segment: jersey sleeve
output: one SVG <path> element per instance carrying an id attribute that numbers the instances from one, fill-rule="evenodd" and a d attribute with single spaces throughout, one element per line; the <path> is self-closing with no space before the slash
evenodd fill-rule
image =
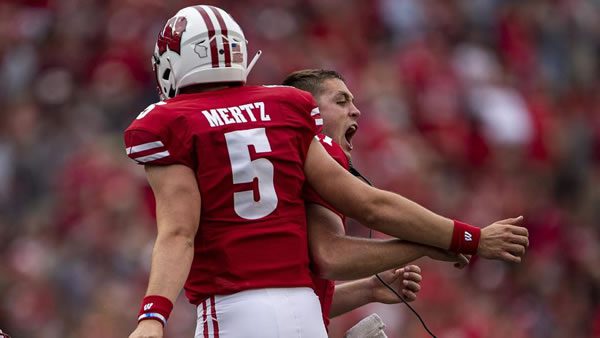
<path id="1" fill-rule="evenodd" d="M 309 92 L 298 90 L 300 94 L 299 96 L 298 105 L 301 110 L 306 112 L 310 112 L 310 117 L 306 121 L 310 127 L 313 131 L 315 136 L 322 133 L 323 125 L 323 120 L 320 113 L 319 108 L 314 98 Z"/>
<path id="2" fill-rule="evenodd" d="M 349 170 L 349 162 L 348 158 L 343 150 L 340 145 L 333 141 L 333 139 L 328 136 L 324 134 L 320 134 L 315 137 L 323 146 L 330 156 L 344 168 L 344 169 Z"/>
<path id="3" fill-rule="evenodd" d="M 127 156 L 139 164 L 164 165 L 181 164 L 189 167 L 195 170 L 194 159 L 193 144 L 189 130 L 189 126 L 186 122 L 185 116 L 178 116 L 172 112 L 162 109 L 155 109 L 139 117 L 127 128 L 124 134 L 124 139 Z"/>
<path id="4" fill-rule="evenodd" d="M 323 134 L 318 134 L 315 138 L 320 142 L 331 157 L 343 167 L 347 170 L 349 169 L 349 162 L 345 154 L 340 146 L 336 143 L 329 137 Z M 304 187 L 303 193 L 303 197 L 306 203 L 311 203 L 318 204 L 327 208 L 334 212 L 344 220 L 344 215 L 338 211 L 330 204 L 321 197 L 308 182 Z"/>
<path id="5" fill-rule="evenodd" d="M 281 98 L 283 103 L 287 108 L 287 117 L 288 121 L 299 132 L 295 134 L 299 139 L 300 146 L 299 150 L 302 155 L 304 160 L 313 138 L 321 132 L 323 122 L 316 102 L 310 93 L 291 87 L 282 86 L 280 89 Z"/>

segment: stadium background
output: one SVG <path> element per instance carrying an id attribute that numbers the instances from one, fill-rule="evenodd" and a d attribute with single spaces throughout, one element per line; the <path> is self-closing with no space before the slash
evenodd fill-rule
<path id="1" fill-rule="evenodd" d="M 532 243 L 522 265 L 477 261 L 464 272 L 422 259 L 424 286 L 415 305 L 437 336 L 447 338 L 511 337 L 560 338 L 600 337 L 600 2 L 577 0 L 452 0 L 386 0 L 360 1 L 326 0 L 206 1 L 229 11 L 245 29 L 251 55 L 259 48 L 265 53 L 248 80 L 253 84 L 278 84 L 288 72 L 306 67 L 332 68 L 344 74 L 363 114 L 355 144 L 355 163 L 377 186 L 401 193 L 440 213 L 480 225 L 508 216 L 525 215 Z M 0 8 L 0 327 L 15 337 L 125 337 L 135 325 L 135 317 L 145 286 L 154 229 L 143 170 L 125 158 L 121 132 L 138 113 L 157 98 L 151 74 L 150 52 L 164 21 L 189 2 L 150 0 L 2 0 Z M 367 313 L 378 312 L 387 323 L 389 337 L 427 337 L 417 320 L 403 305 L 370 306 L 333 321 L 331 332 L 334 338 Z M 168 337 L 191 337 L 194 312 L 181 296 L 168 327 Z M 365 229 L 351 225 L 351 233 L 365 235 Z"/>

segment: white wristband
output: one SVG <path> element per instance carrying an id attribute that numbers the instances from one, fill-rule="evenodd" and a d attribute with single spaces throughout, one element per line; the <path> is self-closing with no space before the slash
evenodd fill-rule
<path id="1" fill-rule="evenodd" d="M 152 319 L 160 321 L 162 323 L 163 327 L 167 325 L 166 324 L 167 320 L 166 319 L 162 314 L 153 312 L 151 313 L 145 313 L 141 314 L 138 318 L 138 322 L 139 322 L 146 319 Z"/>

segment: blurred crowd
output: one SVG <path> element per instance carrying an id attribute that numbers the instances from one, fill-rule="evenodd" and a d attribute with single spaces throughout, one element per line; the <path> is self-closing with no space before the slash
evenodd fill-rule
<path id="1" fill-rule="evenodd" d="M 354 164 L 379 187 L 401 193 L 437 212 L 482 226 L 499 219 L 524 215 L 532 243 L 522 264 L 514 265 L 476 259 L 466 270 L 457 270 L 446 264 L 423 259 L 423 288 L 414 306 L 438 338 L 600 338 L 600 2 L 596 0 L 225 0 L 204 2 L 227 9 L 242 26 L 249 41 L 250 57 L 260 48 L 264 53 L 248 80 L 250 84 L 278 84 L 289 72 L 303 68 L 329 68 L 343 73 L 362 113 L 354 153 Z M 151 51 L 163 22 L 191 1 L 132 0 L 0 0 L 0 328 L 14 337 L 72 338 L 124 337 L 135 327 L 137 311 L 146 286 L 154 230 L 153 199 L 142 170 L 125 157 L 121 133 L 140 111 L 157 100 L 150 64 Z M 362 317 L 376 311 L 385 320 L 389 337 L 428 337 L 417 318 L 400 305 L 370 305 L 332 321 L 330 336 L 337 337 Z M 196 312 L 181 296 L 168 326 L 168 337 L 192 337 Z M 350 233 L 363 236 L 369 234 L 360 225 L 350 224 Z"/>

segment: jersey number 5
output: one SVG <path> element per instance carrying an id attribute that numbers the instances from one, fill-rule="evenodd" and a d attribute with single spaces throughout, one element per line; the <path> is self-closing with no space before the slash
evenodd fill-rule
<path id="1" fill-rule="evenodd" d="M 234 193 L 234 209 L 237 215 L 245 219 L 258 219 L 267 216 L 276 209 L 278 201 L 274 186 L 274 166 L 270 161 L 264 158 L 251 160 L 249 146 L 252 145 L 257 153 L 263 153 L 270 152 L 271 148 L 264 128 L 253 128 L 255 129 L 242 130 L 230 132 L 224 134 L 226 141 L 230 160 L 232 168 L 233 184 L 252 183 L 256 178 L 258 183 L 258 193 L 259 199 L 254 199 L 254 190 L 248 190 Z"/>

